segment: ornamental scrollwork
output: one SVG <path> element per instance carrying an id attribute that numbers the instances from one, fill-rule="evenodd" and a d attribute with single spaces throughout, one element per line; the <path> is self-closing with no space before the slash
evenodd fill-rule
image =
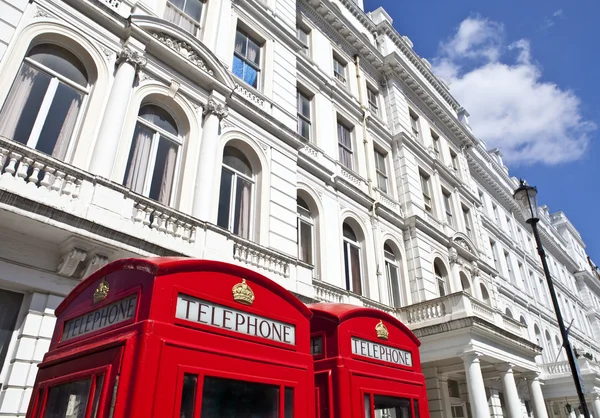
<path id="1" fill-rule="evenodd" d="M 204 108 L 203 114 L 206 115 L 210 113 L 215 115 L 221 120 L 228 116 L 228 107 L 225 105 L 219 103 L 210 97 L 208 101 Z"/>
<path id="2" fill-rule="evenodd" d="M 183 41 L 181 41 L 163 33 L 153 33 L 152 36 L 160 42 L 171 49 L 178 53 L 184 57 L 194 65 L 205 72 L 210 75 L 214 75 L 213 71 L 209 69 L 204 61 L 198 54 L 191 45 Z"/>
<path id="3" fill-rule="evenodd" d="M 129 47 L 124 47 L 119 53 L 117 60 L 117 63 L 126 62 L 131 64 L 136 67 L 136 69 L 143 67 L 148 63 L 145 57 L 136 51 L 132 51 Z"/>

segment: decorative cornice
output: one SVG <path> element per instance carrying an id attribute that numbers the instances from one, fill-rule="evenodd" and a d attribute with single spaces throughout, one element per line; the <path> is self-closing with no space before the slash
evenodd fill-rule
<path id="1" fill-rule="evenodd" d="M 87 251 L 77 248 L 73 248 L 63 255 L 57 267 L 57 274 L 64 276 L 69 277 L 73 276 L 79 265 L 87 256 Z"/>
<path id="2" fill-rule="evenodd" d="M 238 83 L 235 86 L 234 91 L 247 100 L 253 104 L 259 107 L 264 108 L 265 100 L 254 93 L 249 89 Z"/>
<path id="3" fill-rule="evenodd" d="M 219 103 L 215 100 L 213 98 L 209 98 L 208 103 L 204 106 L 203 115 L 211 114 L 215 115 L 221 120 L 228 116 L 228 107 L 225 105 Z"/>
<path id="4" fill-rule="evenodd" d="M 190 44 L 172 37 L 164 33 L 155 33 L 152 33 L 152 37 L 171 49 L 178 53 L 192 63 L 192 64 L 213 77 L 214 74 L 213 70 L 208 68 L 206 64 Z"/>
<path id="5" fill-rule="evenodd" d="M 124 62 L 129 63 L 134 66 L 138 70 L 141 68 L 145 67 L 147 63 L 147 59 L 136 51 L 131 50 L 130 48 L 126 46 L 118 53 L 117 64 Z"/>

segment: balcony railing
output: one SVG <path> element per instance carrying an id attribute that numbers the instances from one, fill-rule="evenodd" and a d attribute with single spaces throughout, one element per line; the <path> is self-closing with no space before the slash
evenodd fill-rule
<path id="1" fill-rule="evenodd" d="M 395 309 L 386 305 L 363 296 L 358 295 L 329 283 L 319 280 L 313 280 L 314 294 L 316 299 L 323 302 L 351 304 L 364 307 L 376 309 L 392 314 Z"/>
<path id="2" fill-rule="evenodd" d="M 52 219 L 66 219 L 62 216 L 52 216 L 52 209 L 78 218 L 75 225 L 88 223 L 97 231 L 101 230 L 116 240 L 121 239 L 124 247 L 137 246 L 141 255 L 176 255 L 219 260 L 241 265 L 256 270 L 293 291 L 301 291 L 304 295 L 312 296 L 312 268 L 293 257 L 241 238 L 215 225 L 201 221 L 175 209 L 133 192 L 124 186 L 93 175 L 20 143 L 0 137 L 0 195 L 3 199 L 3 205 L 16 211 L 19 198 L 28 200 L 23 205 Z"/>
<path id="3" fill-rule="evenodd" d="M 528 336 L 525 327 L 520 322 L 508 317 L 485 303 L 464 292 L 459 292 L 448 295 L 397 309 L 399 319 L 413 329 L 426 327 L 453 320 L 469 317 L 478 317 L 483 319 L 520 337 L 527 338 Z"/>
<path id="4" fill-rule="evenodd" d="M 572 372 L 568 361 L 561 361 L 558 362 L 542 364 L 541 367 L 545 379 L 557 378 L 567 376 L 571 376 Z M 584 376 L 590 374 L 595 375 L 600 374 L 600 365 L 599 363 L 588 359 L 584 357 L 579 357 L 577 361 L 581 375 Z"/>

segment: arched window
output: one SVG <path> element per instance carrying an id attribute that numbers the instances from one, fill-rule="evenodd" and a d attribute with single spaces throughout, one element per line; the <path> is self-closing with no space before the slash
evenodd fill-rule
<path id="1" fill-rule="evenodd" d="M 314 264 L 314 252 L 315 226 L 314 217 L 310 208 L 306 201 L 301 196 L 297 196 L 297 214 L 298 252 L 298 258 L 302 261 L 312 265 Z"/>
<path id="2" fill-rule="evenodd" d="M 491 302 L 488 290 L 487 289 L 483 283 L 480 283 L 480 287 L 481 295 L 483 302 L 489 305 L 491 304 Z"/>
<path id="3" fill-rule="evenodd" d="M 446 296 L 447 292 L 447 271 L 442 261 L 438 257 L 434 261 L 434 272 L 438 289 L 438 293 L 440 297 Z"/>
<path id="4" fill-rule="evenodd" d="M 23 62 L 16 78 L 13 83 L 0 114 L 0 135 L 24 144 L 60 159 L 64 159 L 71 139 L 76 127 L 84 100 L 90 90 L 90 82 L 86 68 L 74 54 L 64 48 L 51 44 L 42 44 L 32 47 Z"/>
<path id="5" fill-rule="evenodd" d="M 525 328 L 526 330 L 528 340 L 529 339 L 531 339 L 531 337 L 530 330 L 529 330 L 527 322 L 524 316 L 522 315 L 521 314 L 519 321 Z"/>
<path id="6" fill-rule="evenodd" d="M 511 311 L 507 306 L 505 310 L 505 315 L 510 318 L 514 320 L 513 315 Z"/>
<path id="7" fill-rule="evenodd" d="M 463 291 L 470 295 L 472 295 L 471 289 L 471 285 L 469 280 L 465 274 L 464 272 L 460 272 L 460 276 L 461 286 Z"/>
<path id="8" fill-rule="evenodd" d="M 549 332 L 547 330 L 545 331 L 546 347 L 548 351 L 547 358 L 547 362 L 554 362 L 555 360 L 555 353 L 551 337 Z"/>
<path id="9" fill-rule="evenodd" d="M 554 337 L 554 341 L 557 352 L 560 360 L 562 361 L 566 360 L 566 355 L 564 351 L 562 349 L 562 344 L 558 336 L 556 334 Z"/>
<path id="10" fill-rule="evenodd" d="M 346 289 L 361 296 L 362 294 L 362 245 L 353 228 L 346 222 L 343 223 L 343 242 Z"/>
<path id="11" fill-rule="evenodd" d="M 175 186 L 178 157 L 182 143 L 178 127 L 172 115 L 163 108 L 153 104 L 146 104 L 140 108 L 132 142 L 123 184 L 131 190 L 167 205 L 171 204 Z"/>
<path id="12" fill-rule="evenodd" d="M 540 346 L 542 346 L 542 341 L 541 332 L 537 324 L 535 324 L 534 327 L 534 331 L 537 345 Z"/>
<path id="13" fill-rule="evenodd" d="M 255 183 L 254 174 L 252 167 L 247 157 L 238 149 L 232 146 L 225 146 L 223 155 L 219 202 L 218 213 L 218 225 L 231 231 L 235 234 L 243 238 L 249 239 L 251 235 L 251 223 L 253 207 L 253 191 Z"/>
<path id="14" fill-rule="evenodd" d="M 387 281 L 389 296 L 389 302 L 394 307 L 402 307 L 402 295 L 401 272 L 401 268 L 399 262 L 399 258 L 393 248 L 393 244 L 386 242 L 384 245 L 384 253 L 386 277 Z"/>

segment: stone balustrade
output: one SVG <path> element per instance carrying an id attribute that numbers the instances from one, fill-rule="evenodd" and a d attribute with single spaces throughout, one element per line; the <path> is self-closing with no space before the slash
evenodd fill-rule
<path id="1" fill-rule="evenodd" d="M 258 245 L 250 241 L 242 239 L 232 235 L 233 245 L 233 257 L 235 260 L 254 267 L 271 272 L 286 278 L 290 276 L 290 264 L 294 263 L 295 259 L 272 250 Z"/>

